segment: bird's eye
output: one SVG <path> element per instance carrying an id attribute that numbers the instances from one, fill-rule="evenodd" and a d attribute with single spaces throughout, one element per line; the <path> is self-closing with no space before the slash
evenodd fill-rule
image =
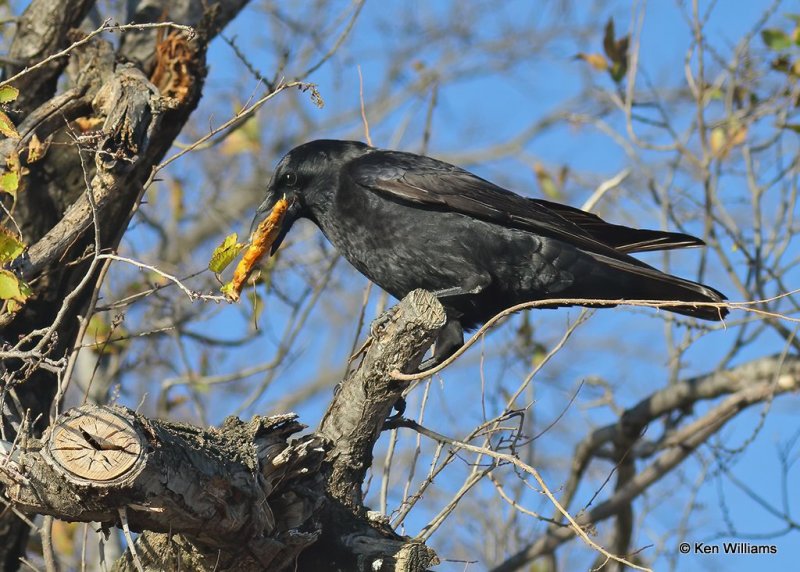
<path id="1" fill-rule="evenodd" d="M 296 185 L 297 181 L 297 175 L 293 172 L 289 172 L 282 175 L 281 179 L 285 186 L 292 187 Z"/>

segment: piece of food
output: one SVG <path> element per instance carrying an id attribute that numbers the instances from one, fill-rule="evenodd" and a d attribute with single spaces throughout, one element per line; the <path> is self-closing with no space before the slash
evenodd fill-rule
<path id="1" fill-rule="evenodd" d="M 281 223 L 288 207 L 288 201 L 283 197 L 275 205 L 267 218 L 260 223 L 252 234 L 249 245 L 245 251 L 242 260 L 238 263 L 231 281 L 222 287 L 222 292 L 229 300 L 238 301 L 244 285 L 254 269 L 260 258 L 266 254 L 276 239 L 280 229 Z"/>

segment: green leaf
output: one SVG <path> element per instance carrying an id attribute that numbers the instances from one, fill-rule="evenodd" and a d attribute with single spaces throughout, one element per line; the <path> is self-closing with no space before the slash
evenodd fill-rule
<path id="1" fill-rule="evenodd" d="M 553 177 L 541 163 L 537 162 L 532 166 L 541 190 L 548 197 L 552 199 L 557 199 L 561 198 L 561 193 Z"/>
<path id="2" fill-rule="evenodd" d="M 623 80 L 627 72 L 627 61 L 623 61 L 621 62 L 615 62 L 611 68 L 610 73 L 613 80 L 617 83 Z"/>
<path id="3" fill-rule="evenodd" d="M 606 25 L 604 32 L 603 45 L 604 51 L 610 61 L 609 72 L 613 80 L 617 83 L 621 82 L 624 78 L 628 69 L 628 62 L 629 36 L 624 36 L 618 39 L 615 36 L 614 20 L 610 18 Z"/>
<path id="4" fill-rule="evenodd" d="M 715 100 L 720 101 L 724 100 L 724 92 L 720 88 L 716 87 L 712 87 L 706 91 L 706 97 L 710 100 Z"/>
<path id="5" fill-rule="evenodd" d="M 784 129 L 788 129 L 795 132 L 796 133 L 800 134 L 800 124 L 784 124 L 783 127 Z"/>
<path id="6" fill-rule="evenodd" d="M 105 355 L 119 354 L 129 347 L 131 341 L 128 339 L 129 334 L 125 329 L 118 324 L 112 324 L 106 321 L 103 316 L 99 314 L 94 314 L 90 320 L 86 330 L 86 336 L 91 341 L 90 350 L 95 353 Z"/>
<path id="7" fill-rule="evenodd" d="M 238 242 L 238 237 L 237 233 L 232 233 L 226 237 L 223 241 L 214 251 L 208 265 L 209 270 L 215 273 L 220 273 L 233 261 L 242 249 L 244 245 Z"/>
<path id="8" fill-rule="evenodd" d="M 11 231 L 4 227 L 0 227 L 0 264 L 4 264 L 12 261 L 22 254 L 25 248 L 25 244 Z"/>
<path id="9" fill-rule="evenodd" d="M 0 192 L 4 192 L 11 195 L 16 198 L 18 187 L 19 189 L 19 177 L 18 173 L 12 172 L 5 172 L 0 175 Z"/>
<path id="10" fill-rule="evenodd" d="M 13 300 L 20 303 L 24 303 L 32 294 L 32 291 L 28 284 L 17 277 L 13 272 L 4 269 L 0 269 L 0 299 L 5 300 Z"/>
<path id="11" fill-rule="evenodd" d="M 616 52 L 615 49 L 615 31 L 613 18 L 609 18 L 604 31 L 603 46 L 606 54 L 613 62 L 615 59 Z"/>
<path id="12" fill-rule="evenodd" d="M 768 48 L 774 51 L 780 51 L 788 49 L 792 46 L 791 38 L 784 31 L 777 29 L 766 29 L 761 32 L 762 39 Z"/>
<path id="13" fill-rule="evenodd" d="M 239 294 L 235 290 L 234 286 L 232 282 L 228 282 L 221 287 L 220 291 L 229 301 L 238 302 L 239 300 Z"/>
<path id="14" fill-rule="evenodd" d="M 7 86 L 0 87 L 0 104 L 8 103 L 12 101 L 16 100 L 19 94 L 19 90 L 9 85 L 5 85 Z"/>
<path id="15" fill-rule="evenodd" d="M 4 112 L 0 111 L 0 133 L 10 138 L 18 138 L 20 137 L 13 123 L 10 119 Z"/>

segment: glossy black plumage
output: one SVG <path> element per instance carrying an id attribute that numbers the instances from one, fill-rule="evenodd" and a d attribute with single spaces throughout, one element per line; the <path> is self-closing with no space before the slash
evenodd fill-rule
<path id="1" fill-rule="evenodd" d="M 448 312 L 448 323 L 436 343 L 435 362 L 443 359 L 463 343 L 463 330 L 478 326 L 503 309 L 522 302 L 553 298 L 587 299 L 637 299 L 690 302 L 721 302 L 725 297 L 711 287 L 668 275 L 632 257 L 629 253 L 703 245 L 701 240 L 684 234 L 635 229 L 605 222 L 595 215 L 565 205 L 522 197 L 450 164 L 417 154 L 375 149 L 357 141 L 318 140 L 296 147 L 279 162 L 258 216 L 267 214 L 278 199 L 285 195 L 291 203 L 273 252 L 298 217 L 313 220 L 339 252 L 364 275 L 398 299 L 417 287 L 436 292 Z M 707 320 L 719 320 L 728 312 L 714 307 L 675 306 L 668 310 Z"/>

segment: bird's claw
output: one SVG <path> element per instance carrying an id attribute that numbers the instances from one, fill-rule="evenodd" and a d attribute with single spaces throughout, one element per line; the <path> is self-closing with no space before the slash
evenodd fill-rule
<path id="1" fill-rule="evenodd" d="M 401 395 L 396 401 L 393 405 L 393 409 L 397 412 L 387 417 L 384 422 L 384 429 L 395 428 L 396 426 L 396 422 L 402 419 L 406 409 L 407 404 L 405 399 Z"/>
<path id="2" fill-rule="evenodd" d="M 398 310 L 397 306 L 393 306 L 376 318 L 370 325 L 370 334 L 373 339 L 380 338 L 388 324 L 394 317 Z"/>

